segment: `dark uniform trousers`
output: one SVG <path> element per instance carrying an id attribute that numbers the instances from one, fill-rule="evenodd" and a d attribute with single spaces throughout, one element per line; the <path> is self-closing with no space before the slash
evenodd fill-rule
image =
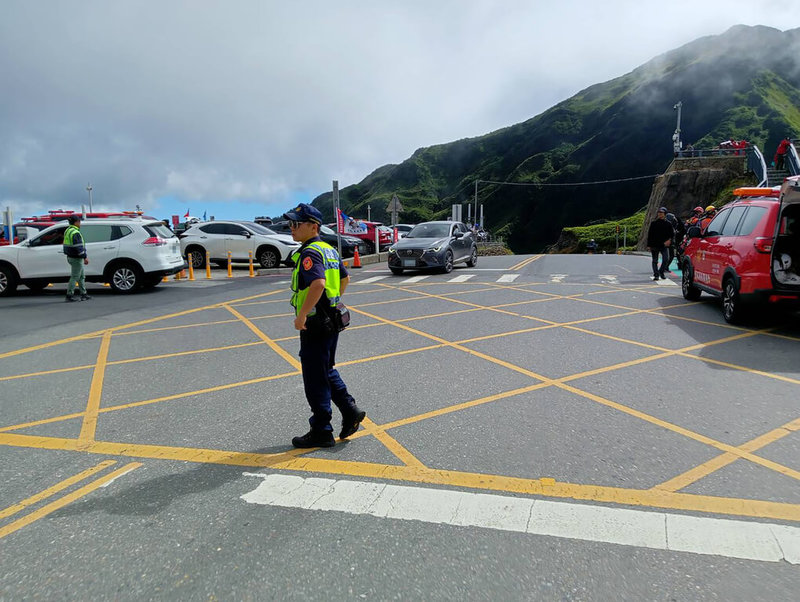
<path id="1" fill-rule="evenodd" d="M 309 420 L 312 430 L 325 431 L 332 431 L 331 422 L 332 415 L 331 400 L 346 418 L 355 413 L 355 400 L 348 392 L 345 384 L 335 368 L 335 356 L 338 340 L 338 333 L 330 334 L 319 333 L 310 329 L 300 331 L 300 355 L 305 394 L 313 415 Z"/>

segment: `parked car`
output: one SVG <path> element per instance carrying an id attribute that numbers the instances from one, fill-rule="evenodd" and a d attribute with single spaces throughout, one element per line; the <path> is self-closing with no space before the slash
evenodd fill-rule
<path id="1" fill-rule="evenodd" d="M 388 265 L 392 273 L 397 275 L 402 274 L 405 269 L 439 269 L 446 273 L 452 271 L 454 264 L 463 261 L 469 267 L 475 266 L 478 258 L 477 245 L 472 232 L 461 222 L 441 221 L 419 223 L 403 238 L 389 247 Z"/>
<path id="2" fill-rule="evenodd" d="M 800 302 L 800 177 L 787 178 L 780 190 L 744 188 L 733 191 L 739 198 L 721 208 L 702 233 L 698 226 L 689 227 L 682 268 L 682 293 L 687 300 L 698 300 L 703 292 L 721 297 L 724 320 L 731 323 L 739 321 L 755 303 Z"/>
<path id="3" fill-rule="evenodd" d="M 413 229 L 414 225 L 412 224 L 396 224 L 389 227 L 393 230 L 397 229 L 398 239 L 405 237 L 406 234 Z"/>
<path id="4" fill-rule="evenodd" d="M 341 254 L 343 258 L 347 258 L 354 257 L 356 247 L 360 255 L 366 254 L 366 246 L 365 242 L 358 238 L 349 235 L 341 234 Z M 337 249 L 337 234 L 333 229 L 321 224 L 319 238 Z M 274 222 L 268 227 L 272 230 L 280 234 L 291 234 L 291 230 L 288 221 Z"/>
<path id="5" fill-rule="evenodd" d="M 386 251 L 393 241 L 393 237 L 391 233 L 388 229 L 380 229 L 383 223 L 355 219 L 351 218 L 344 223 L 344 233 L 348 235 L 361 239 L 365 244 L 367 254 L 375 253 L 376 228 L 377 230 L 379 239 L 379 251 Z M 337 224 L 334 223 L 326 225 L 333 229 L 337 229 Z"/>
<path id="6" fill-rule="evenodd" d="M 107 282 L 116 293 L 130 293 L 140 288 L 155 287 L 165 276 L 173 274 L 187 267 L 181 255 L 179 241 L 162 222 L 132 217 L 107 218 L 82 221 L 81 228 L 89 261 L 85 269 L 86 282 Z M 43 290 L 49 283 L 69 281 L 70 268 L 63 253 L 63 237 L 68 224 L 62 221 L 15 245 L 0 247 L 0 296 L 12 294 L 20 283 L 33 290 Z"/>
<path id="7" fill-rule="evenodd" d="M 249 221 L 212 221 L 193 225 L 181 234 L 180 239 L 181 250 L 184 255 L 192 254 L 192 264 L 195 269 L 206 267 L 206 252 L 211 261 L 220 265 L 226 265 L 229 251 L 232 261 L 248 261 L 251 252 L 254 260 L 266 269 L 279 267 L 281 263 L 292 266 L 291 255 L 301 246 L 289 236 L 278 233 L 264 226 Z"/>

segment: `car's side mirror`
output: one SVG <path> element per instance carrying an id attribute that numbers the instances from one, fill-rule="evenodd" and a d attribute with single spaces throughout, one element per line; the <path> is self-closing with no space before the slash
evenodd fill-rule
<path id="1" fill-rule="evenodd" d="M 240 235 L 247 237 L 245 238 L 249 238 L 251 237 L 251 233 L 250 232 L 246 230 L 242 230 L 240 233 Z"/>
<path id="2" fill-rule="evenodd" d="M 462 238 L 464 235 L 464 233 L 460 231 L 457 231 L 453 233 L 453 236 L 457 239 Z"/>
<path id="3" fill-rule="evenodd" d="M 690 226 L 687 231 L 686 233 L 686 237 L 689 238 L 696 238 L 700 236 L 701 235 L 701 231 L 699 226 Z"/>

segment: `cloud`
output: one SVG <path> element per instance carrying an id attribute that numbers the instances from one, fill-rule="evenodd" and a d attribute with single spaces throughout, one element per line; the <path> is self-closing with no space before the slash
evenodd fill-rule
<path id="1" fill-rule="evenodd" d="M 798 19 L 786 4 L 769 1 L 710 0 L 702 3 L 676 0 L 668 4 L 621 0 L 589 4 L 575 0 L 552 3 L 438 0 L 379 3 L 363 0 L 278 2 L 140 1 L 44 1 L 4 0 L 0 36 L 0 205 L 12 204 L 22 213 L 83 202 L 86 183 L 91 180 L 98 202 L 148 205 L 165 196 L 189 202 L 228 200 L 254 204 L 292 202 L 299 193 L 316 194 L 328 189 L 333 178 L 345 187 L 385 163 L 399 163 L 419 147 L 482 134 L 530 118 L 581 89 L 626 73 L 652 57 L 704 35 L 721 33 L 734 23 L 763 23 L 786 29 L 797 26 Z"/>

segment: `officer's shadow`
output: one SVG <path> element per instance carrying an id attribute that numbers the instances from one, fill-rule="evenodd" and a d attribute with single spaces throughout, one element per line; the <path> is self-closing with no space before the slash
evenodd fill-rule
<path id="1" fill-rule="evenodd" d="M 141 516 L 154 515 L 169 507 L 172 502 L 182 497 L 214 490 L 226 484 L 242 478 L 242 472 L 250 471 L 271 470 L 270 467 L 262 467 L 227 464 L 205 463 L 180 473 L 171 473 L 125 487 L 110 496 L 97 497 L 76 502 L 51 514 L 54 518 L 84 514 L 99 511 L 111 514 Z M 281 445 L 256 449 L 240 454 L 283 454 L 295 449 L 291 446 Z M 336 455 L 345 449 L 350 442 L 337 440 L 337 444 L 331 448 L 313 449 L 309 453 L 321 453 Z M 284 458 L 277 458 L 277 462 L 294 457 L 288 455 Z M 231 455 L 231 461 L 235 460 L 235 455 Z"/>

